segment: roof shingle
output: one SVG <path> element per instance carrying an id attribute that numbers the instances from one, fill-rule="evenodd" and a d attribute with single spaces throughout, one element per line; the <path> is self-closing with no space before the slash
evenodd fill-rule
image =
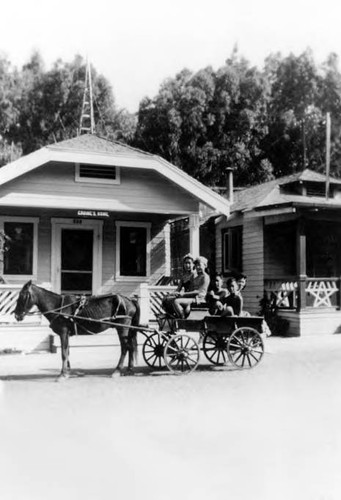
<path id="1" fill-rule="evenodd" d="M 150 154 L 131 147 L 116 141 L 109 140 L 98 136 L 94 134 L 83 134 L 76 137 L 46 146 L 48 149 L 59 150 L 85 151 L 110 154 L 130 156 L 137 156 L 146 158 L 151 156 Z"/>
<path id="2" fill-rule="evenodd" d="M 306 200 L 312 202 L 312 197 L 308 197 L 293 195 L 281 194 L 279 187 L 288 184 L 299 181 L 316 182 L 326 182 L 326 176 L 306 168 L 305 170 L 300 172 L 269 181 L 265 183 L 241 190 L 234 193 L 234 202 L 231 208 L 231 212 L 251 210 L 255 208 L 264 207 L 271 205 L 276 205 L 290 202 Z M 330 183 L 341 185 L 341 180 L 333 178 L 330 178 Z M 322 198 L 316 198 L 321 202 Z"/>

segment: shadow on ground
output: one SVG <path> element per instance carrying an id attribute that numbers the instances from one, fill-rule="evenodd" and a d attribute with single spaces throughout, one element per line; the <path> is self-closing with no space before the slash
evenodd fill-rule
<path id="1" fill-rule="evenodd" d="M 0 376 L 0 380 L 5 381 L 37 381 L 42 380 L 58 381 L 59 370 L 53 369 L 42 369 L 36 373 L 27 373 L 13 374 L 6 376 Z M 163 368 L 153 369 L 149 367 L 137 367 L 133 374 L 132 374 L 125 369 L 120 376 L 125 377 L 152 377 L 175 376 L 179 376 L 170 372 L 166 367 Z M 112 368 L 108 368 L 102 369 L 95 368 L 91 369 L 78 369 L 71 372 L 69 379 L 75 379 L 87 377 L 95 377 L 110 378 L 113 372 Z M 196 368 L 196 372 L 230 372 L 238 370 L 236 368 L 229 365 L 216 366 L 208 365 L 209 366 L 203 365 Z M 179 374 L 180 377 L 187 374 Z"/>

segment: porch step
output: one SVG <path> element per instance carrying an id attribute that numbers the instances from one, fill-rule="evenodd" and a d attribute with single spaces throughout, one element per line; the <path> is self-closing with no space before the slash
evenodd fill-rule
<path id="1" fill-rule="evenodd" d="M 51 331 L 49 327 L 45 325 L 35 324 L 21 325 L 15 324 L 7 325 L 0 324 L 0 353 L 8 351 L 34 352 L 45 351 L 50 351 L 50 339 Z"/>

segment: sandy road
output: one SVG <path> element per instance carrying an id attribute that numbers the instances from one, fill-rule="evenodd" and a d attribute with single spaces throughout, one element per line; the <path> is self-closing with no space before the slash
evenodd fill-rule
<path id="1" fill-rule="evenodd" d="M 0 376 L 10 378 L 2 382 L 0 414 L 0 448 L 1 500 L 71 500 L 134 499 L 163 500 L 173 499 L 294 500 L 339 500 L 341 496 L 341 335 L 309 341 L 269 339 L 268 352 L 263 362 L 253 370 L 235 371 L 228 368 L 212 370 L 205 365 L 189 376 L 178 377 L 162 372 L 148 373 L 142 369 L 137 377 L 120 377 L 113 380 L 108 376 L 113 362 L 113 354 L 108 348 L 71 353 L 74 367 L 85 373 L 84 377 L 72 378 L 65 383 L 54 383 L 61 362 L 56 355 L 41 355 L 21 357 L 7 356 L 0 360 Z"/>

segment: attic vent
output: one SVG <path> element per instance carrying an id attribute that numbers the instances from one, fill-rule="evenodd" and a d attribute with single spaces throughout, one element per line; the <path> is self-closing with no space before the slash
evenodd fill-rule
<path id="1" fill-rule="evenodd" d="M 323 183 L 319 183 L 315 182 L 317 183 L 307 183 L 307 196 L 313 196 L 324 197 L 325 195 L 325 186 Z"/>
<path id="2" fill-rule="evenodd" d="M 119 171 L 119 167 L 113 166 L 108 166 L 89 164 L 76 164 L 76 176 L 75 178 L 77 182 L 84 182 L 112 184 L 119 184 L 120 180 Z"/>

